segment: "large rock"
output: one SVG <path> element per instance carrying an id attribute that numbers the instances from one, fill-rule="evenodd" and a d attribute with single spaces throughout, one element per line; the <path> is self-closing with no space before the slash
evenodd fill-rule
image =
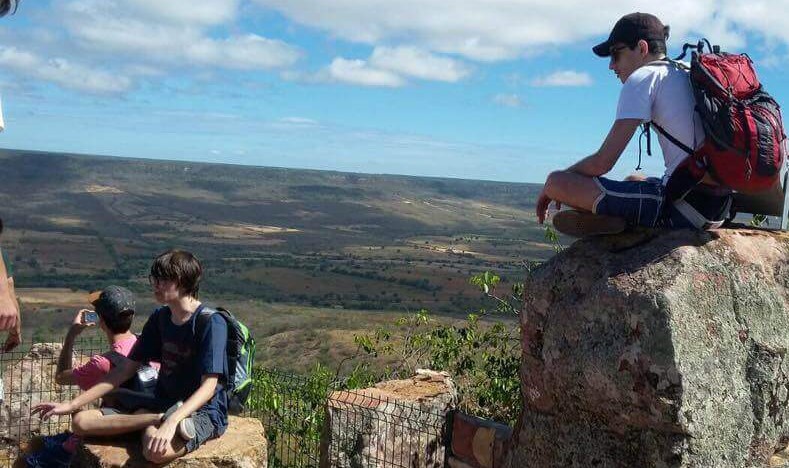
<path id="1" fill-rule="evenodd" d="M 54 434 L 68 429 L 70 425 L 70 418 L 64 416 L 44 422 L 36 415 L 31 415 L 31 407 L 42 401 L 68 401 L 76 396 L 80 390 L 75 386 L 60 386 L 54 381 L 58 358 L 63 344 L 55 343 L 39 343 L 33 345 L 30 350 L 22 359 L 3 369 L 2 382 L 4 398 L 0 407 L 0 437 L 17 443 L 40 434 Z M 75 355 L 71 358 L 74 365 L 80 365 L 86 358 Z"/>
<path id="2" fill-rule="evenodd" d="M 231 416 L 228 429 L 222 437 L 207 442 L 197 450 L 168 464 L 168 468 L 265 468 L 267 464 L 267 444 L 262 423 L 256 419 L 235 417 Z M 108 439 L 89 438 L 79 449 L 72 464 L 73 468 L 146 468 L 156 466 L 149 463 L 142 457 L 140 435 L 136 434 L 128 437 Z"/>
<path id="3" fill-rule="evenodd" d="M 457 406 L 457 394 L 454 383 L 447 374 L 425 370 L 418 370 L 416 375 L 409 379 L 380 382 L 370 389 L 332 392 L 327 403 L 327 417 L 321 444 L 321 467 L 355 468 L 360 467 L 370 468 L 398 466 L 439 468 L 444 466 L 445 450 L 443 431 L 447 413 Z"/>
<path id="4" fill-rule="evenodd" d="M 508 458 L 511 467 L 597 466 L 604 467 L 730 467 L 767 466 L 777 449 L 782 449 L 789 438 L 787 403 L 789 396 L 789 309 L 789 234 L 742 230 L 721 230 L 710 234 L 686 231 L 641 233 L 579 241 L 535 271 L 526 283 L 526 304 L 522 316 L 523 344 L 522 386 L 525 405 Z"/>

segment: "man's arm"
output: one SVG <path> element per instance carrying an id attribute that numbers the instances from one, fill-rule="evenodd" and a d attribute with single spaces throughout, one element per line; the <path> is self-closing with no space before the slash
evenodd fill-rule
<path id="1" fill-rule="evenodd" d="M 105 379 L 79 395 L 74 400 L 65 403 L 45 402 L 35 405 L 30 414 L 40 414 L 42 420 L 46 420 L 53 416 L 70 414 L 106 395 L 106 394 L 115 389 L 134 375 L 141 363 L 127 359 L 119 365 L 112 368 L 105 378 Z"/>
<path id="2" fill-rule="evenodd" d="M 3 278 L 0 282 L 0 330 L 12 330 L 15 328 L 18 316 L 18 309 L 14 300 L 12 300 L 10 288 L 7 279 L 8 277 L 5 262 L 0 254 L 0 278 Z"/>
<path id="3" fill-rule="evenodd" d="M 15 292 L 15 285 L 13 277 L 8 277 L 8 285 L 9 291 L 12 301 L 13 301 L 18 312 L 17 320 L 15 326 L 12 330 L 9 330 L 6 340 L 2 348 L 2 352 L 9 352 L 16 348 L 22 342 L 21 333 L 21 310 L 18 299 Z"/>
<path id="4" fill-rule="evenodd" d="M 192 414 L 213 398 L 217 386 L 219 374 L 209 374 L 203 376 L 201 385 L 184 403 L 184 404 L 168 417 L 157 430 L 153 437 L 148 441 L 148 449 L 149 451 L 163 455 L 166 451 L 168 444 L 172 441 L 179 422 Z"/>
<path id="5" fill-rule="evenodd" d="M 642 120 L 636 119 L 621 119 L 614 122 L 606 138 L 600 148 L 597 152 L 579 161 L 566 170 L 577 173 L 592 177 L 604 175 L 613 168 L 640 124 Z"/>

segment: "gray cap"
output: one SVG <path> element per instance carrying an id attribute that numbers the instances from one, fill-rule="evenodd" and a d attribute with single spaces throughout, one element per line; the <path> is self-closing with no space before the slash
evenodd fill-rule
<path id="1" fill-rule="evenodd" d="M 111 318 L 133 315 L 135 311 L 135 301 L 133 293 L 129 290 L 123 287 L 112 285 L 103 290 L 92 293 L 89 299 L 90 303 L 94 306 L 97 313 L 102 317 Z"/>

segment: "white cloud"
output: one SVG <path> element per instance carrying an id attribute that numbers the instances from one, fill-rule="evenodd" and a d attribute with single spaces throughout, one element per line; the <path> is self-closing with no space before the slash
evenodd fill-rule
<path id="1" fill-rule="evenodd" d="M 740 0 L 667 0 L 657 3 L 646 0 L 612 0 L 591 6 L 586 0 L 566 0 L 558 3 L 541 0 L 375 0 L 253 0 L 258 4 L 277 10 L 293 21 L 322 30 L 346 40 L 378 46 L 384 43 L 397 45 L 407 38 L 409 44 L 428 51 L 457 54 L 479 61 L 495 61 L 520 57 L 567 45 L 591 46 L 605 38 L 616 20 L 623 15 L 635 11 L 650 11 L 662 18 L 672 29 L 672 46 L 677 50 L 683 42 L 705 35 L 728 48 L 739 48 L 745 45 L 745 33 L 765 34 L 767 38 L 789 44 L 789 16 L 778 13 L 789 8 L 788 0 L 754 0 L 747 2 Z"/>
<path id="2" fill-rule="evenodd" d="M 235 35 L 220 39 L 210 37 L 199 21 L 194 24 L 147 20 L 122 9 L 131 5 L 118 0 L 72 0 L 64 5 L 63 16 L 67 32 L 82 48 L 107 54 L 124 54 L 131 59 L 141 61 L 151 61 L 161 65 L 181 65 L 204 66 L 235 69 L 268 69 L 292 66 L 301 55 L 299 49 L 278 40 L 268 39 L 255 34 Z M 225 1 L 226 15 L 230 15 L 231 5 L 235 10 L 237 2 Z M 141 0 L 126 0 L 132 4 L 149 2 Z M 203 15 L 209 17 L 213 10 L 209 8 Z"/>
<path id="3" fill-rule="evenodd" d="M 327 80 L 356 85 L 386 87 L 399 87 L 405 85 L 405 80 L 398 75 L 389 71 L 377 69 L 372 67 L 365 60 L 350 60 L 342 58 L 335 58 L 329 66 L 321 73 Z"/>
<path id="4" fill-rule="evenodd" d="M 244 69 L 250 70 L 279 68 L 291 66 L 299 59 L 301 53 L 298 49 L 278 40 L 272 40 L 253 34 L 231 37 L 221 40 L 202 38 L 194 44 L 186 47 L 182 57 L 188 63 L 199 65 L 216 66 L 223 68 Z"/>
<path id="5" fill-rule="evenodd" d="M 706 21 L 711 24 L 717 9 L 715 0 L 700 0 L 694 3 L 681 0 L 667 0 L 658 5 L 644 0 L 633 1 L 614 0 L 592 7 L 584 0 L 567 0 L 559 3 L 540 0 L 403 0 L 396 2 L 383 0 L 254 0 L 259 4 L 275 9 L 294 21 L 327 31 L 334 35 L 352 41 L 377 45 L 382 42 L 396 42 L 406 36 L 411 43 L 427 50 L 459 54 L 475 60 L 486 61 L 508 59 L 541 51 L 545 48 L 590 41 L 604 38 L 617 18 L 631 11 L 653 11 L 671 24 L 679 37 Z"/>
<path id="6" fill-rule="evenodd" d="M 296 79 L 305 81 L 330 82 L 338 82 L 366 86 L 391 87 L 400 87 L 407 84 L 409 78 L 448 82 L 457 82 L 471 73 L 471 68 L 459 61 L 446 57 L 442 57 L 414 47 L 376 47 L 370 57 L 366 60 L 338 57 L 333 60 L 331 64 L 314 76 L 306 76 L 299 74 L 284 74 L 285 79 Z"/>
<path id="7" fill-rule="evenodd" d="M 425 80 L 431 80 L 449 82 L 457 82 L 470 74 L 471 69 L 459 61 L 445 57 L 441 57 L 424 50 L 413 47 L 399 47 L 395 48 L 383 47 L 376 47 L 370 58 L 370 64 L 377 68 L 391 71 L 398 74 Z"/>
<path id="8" fill-rule="evenodd" d="M 285 117 L 278 120 L 283 123 L 296 125 L 311 126 L 318 125 L 318 122 L 316 120 L 302 117 Z"/>
<path id="9" fill-rule="evenodd" d="M 557 71 L 548 75 L 532 80 L 532 85 L 540 87 L 573 87 L 590 86 L 592 83 L 592 78 L 588 73 L 569 70 L 564 70 L 560 71 Z"/>
<path id="10" fill-rule="evenodd" d="M 498 94 L 493 97 L 493 102 L 504 107 L 517 108 L 523 107 L 524 103 L 520 97 L 516 94 L 509 94 L 501 93 L 503 94 Z"/>
<path id="11" fill-rule="evenodd" d="M 221 24 L 235 19 L 240 1 L 236 0 L 217 0 L 205 1 L 183 0 L 124 0 L 130 10 L 141 13 L 150 19 L 177 22 L 175 23 L 206 25 Z"/>
<path id="12" fill-rule="evenodd" d="M 120 93 L 129 90 L 132 86 L 132 79 L 112 72 L 90 67 L 61 58 L 45 59 L 37 55 L 11 47 L 0 47 L 0 65 L 24 76 L 35 78 L 54 83 L 66 88 L 92 93 L 107 94 Z"/>

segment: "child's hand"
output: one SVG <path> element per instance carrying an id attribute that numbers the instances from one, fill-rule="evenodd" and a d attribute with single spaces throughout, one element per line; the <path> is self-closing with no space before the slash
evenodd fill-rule
<path id="1" fill-rule="evenodd" d="M 62 415 L 67 415 L 72 413 L 76 410 L 71 407 L 71 403 L 45 402 L 41 402 L 33 407 L 31 411 L 31 415 L 39 414 L 42 420 L 45 421 L 49 419 L 53 416 Z"/>
<path id="2" fill-rule="evenodd" d="M 87 327 L 95 326 L 95 323 L 85 321 L 85 314 L 94 311 L 87 309 L 80 309 L 72 320 L 71 328 L 74 332 L 79 333 L 83 331 Z"/>

